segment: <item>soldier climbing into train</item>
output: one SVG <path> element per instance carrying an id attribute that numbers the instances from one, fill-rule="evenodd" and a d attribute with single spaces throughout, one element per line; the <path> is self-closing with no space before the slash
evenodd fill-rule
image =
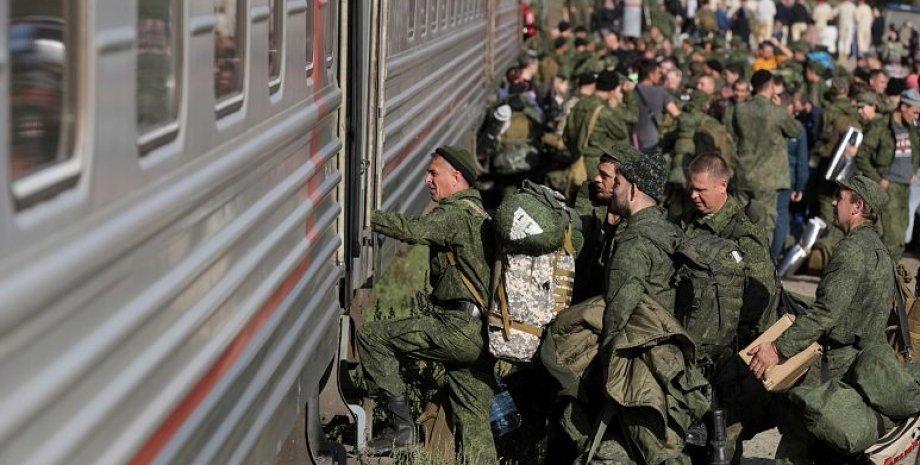
<path id="1" fill-rule="evenodd" d="M 498 462 L 489 419 L 494 380 L 493 373 L 494 359 L 488 352 L 482 319 L 491 273 L 488 257 L 492 256 L 492 231 L 478 191 L 472 187 L 478 176 L 476 162 L 469 152 L 461 148 L 446 146 L 437 148 L 432 156 L 425 180 L 435 207 L 421 218 L 410 218 L 399 213 L 375 211 L 372 221 L 374 231 L 404 242 L 429 246 L 430 281 L 432 288 L 429 298 L 434 313 L 389 320 L 368 322 L 357 334 L 358 351 L 370 391 L 381 394 L 387 409 L 388 427 L 369 444 L 372 453 L 380 455 L 418 443 L 416 427 L 405 392 L 406 385 L 399 375 L 400 358 L 441 362 L 445 366 L 450 405 L 460 452 L 466 463 L 485 464 Z"/>

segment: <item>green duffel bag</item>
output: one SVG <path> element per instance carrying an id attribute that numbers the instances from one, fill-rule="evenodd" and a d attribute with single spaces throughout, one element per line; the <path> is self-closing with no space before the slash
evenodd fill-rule
<path id="1" fill-rule="evenodd" d="M 564 197 L 559 193 L 545 186 L 525 180 L 519 190 L 502 201 L 495 213 L 494 222 L 502 247 L 503 254 L 521 254 L 537 256 L 549 253 L 562 248 L 564 232 L 571 227 L 572 240 L 577 254 L 583 242 L 580 217 L 566 205 Z"/>
<path id="2" fill-rule="evenodd" d="M 839 380 L 831 380 L 818 386 L 799 386 L 789 392 L 791 401 L 801 412 L 805 420 L 806 429 L 820 440 L 846 454 L 860 453 L 875 443 L 886 431 L 885 419 L 867 404 L 857 390 Z"/>
<path id="3" fill-rule="evenodd" d="M 896 354 L 891 347 L 885 344 L 875 344 L 861 351 L 847 375 L 847 383 L 854 387 L 874 409 L 896 421 L 904 420 L 920 412 L 920 381 L 914 377 L 898 359 Z"/>

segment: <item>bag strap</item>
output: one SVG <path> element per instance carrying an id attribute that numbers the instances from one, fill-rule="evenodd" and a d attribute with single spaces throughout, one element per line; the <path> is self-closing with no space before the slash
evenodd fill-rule
<path id="1" fill-rule="evenodd" d="M 591 441 L 587 459 L 585 463 L 590 464 L 596 454 L 615 412 L 615 407 L 613 401 L 609 399 L 606 399 L 599 418 L 594 430 L 594 434 Z"/>
<path id="2" fill-rule="evenodd" d="M 635 92 L 638 97 L 640 102 L 645 108 L 648 114 L 651 121 L 656 129 L 659 130 L 659 123 L 656 119 L 648 102 L 642 92 L 639 86 L 636 85 Z"/>
<path id="3" fill-rule="evenodd" d="M 476 302 L 484 311 L 486 308 L 486 302 L 482 295 L 478 292 L 473 284 L 463 271 L 461 267 L 459 267 L 457 258 L 453 250 L 449 249 L 446 253 L 449 264 L 457 269 L 460 275 L 461 280 Z"/>
<path id="4" fill-rule="evenodd" d="M 583 151 L 587 146 L 599 120 L 600 114 L 604 108 L 604 104 L 601 104 L 594 110 L 588 124 L 586 137 L 580 147 L 580 150 Z"/>
<path id="5" fill-rule="evenodd" d="M 506 322 L 500 316 L 490 313 L 488 317 L 488 322 L 491 327 L 501 327 L 504 333 L 507 330 L 510 338 L 510 329 L 513 329 L 530 334 L 539 338 L 542 338 L 544 331 L 541 327 L 525 323 L 512 320 L 507 320 L 507 326 L 505 326 Z"/>
<path id="6" fill-rule="evenodd" d="M 893 309 L 897 316 L 899 324 L 899 334 L 901 338 L 903 346 L 903 354 L 905 361 L 910 362 L 912 358 L 912 347 L 909 329 L 909 322 L 906 307 L 906 303 L 907 297 L 904 293 L 899 282 L 898 273 L 895 266 L 891 267 L 894 280 L 895 292 L 895 299 Z"/>

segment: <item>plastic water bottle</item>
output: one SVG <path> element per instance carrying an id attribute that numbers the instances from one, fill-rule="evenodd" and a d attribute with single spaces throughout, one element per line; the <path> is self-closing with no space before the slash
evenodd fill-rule
<path id="1" fill-rule="evenodd" d="M 493 435 L 497 438 L 501 437 L 517 429 L 521 424 L 521 417 L 507 388 L 501 378 L 497 379 L 498 390 L 491 401 L 490 416 L 490 422 Z"/>

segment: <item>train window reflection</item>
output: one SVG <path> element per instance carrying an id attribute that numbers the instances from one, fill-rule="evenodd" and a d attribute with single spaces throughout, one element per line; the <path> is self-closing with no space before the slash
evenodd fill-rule
<path id="1" fill-rule="evenodd" d="M 418 0 L 417 18 L 418 18 L 416 23 L 418 30 L 420 36 L 425 37 L 427 34 L 427 19 L 426 15 L 427 9 L 427 0 Z"/>
<path id="2" fill-rule="evenodd" d="M 441 28 L 443 29 L 447 27 L 450 14 L 449 8 L 450 8 L 447 0 L 439 0 L 439 11 L 441 19 Z"/>
<path id="3" fill-rule="evenodd" d="M 72 2 L 65 0 L 13 0 L 9 5 L 9 18 L 8 41 L 10 61 L 10 131 L 11 135 L 10 162 L 11 180 L 16 181 L 41 172 L 48 174 L 49 168 L 62 165 L 73 157 L 72 147 L 74 119 L 75 86 L 71 61 L 73 41 L 68 39 L 69 29 L 68 19 L 71 15 Z M 43 186 L 61 180 L 59 176 L 49 179 L 44 175 Z M 18 196 L 29 195 L 33 192 L 17 192 Z M 77 174 L 75 169 L 65 177 Z"/>
<path id="4" fill-rule="evenodd" d="M 244 79 L 244 55 L 245 45 L 244 20 L 246 16 L 245 2 L 238 0 L 215 0 L 215 13 L 217 17 L 217 23 L 215 29 L 215 96 L 218 103 L 218 113 L 222 116 L 239 108 L 242 104 L 242 91 Z"/>
<path id="5" fill-rule="evenodd" d="M 407 29 L 408 37 L 410 40 L 414 38 L 415 32 L 415 14 L 410 14 L 406 20 L 407 22 Z M 416 0 L 408 0 L 408 11 L 414 12 L 416 8 Z"/>
<path id="6" fill-rule="evenodd" d="M 326 23 L 324 27 L 325 32 L 324 45 L 326 66 L 331 67 L 334 63 L 334 58 L 337 47 L 338 35 L 339 31 L 337 26 L 338 10 L 338 1 L 329 1 L 327 5 L 326 19 Z"/>
<path id="7" fill-rule="evenodd" d="M 284 8 L 285 0 L 271 0 L 269 4 L 270 11 L 269 20 L 269 52 L 268 56 L 269 74 L 269 81 L 272 92 L 276 91 L 280 85 L 281 66 L 282 62 L 283 32 L 283 28 Z"/>
<path id="8" fill-rule="evenodd" d="M 432 33 L 436 32 L 438 29 L 438 4 L 439 0 L 428 0 L 428 16 L 431 22 L 430 29 Z"/>
<path id="9" fill-rule="evenodd" d="M 179 8 L 179 0 L 138 0 L 138 51 L 136 75 L 137 83 L 137 123 L 142 153 L 175 135 L 179 103 L 179 88 L 178 71 L 181 58 Z"/>
<path id="10" fill-rule="evenodd" d="M 314 0 L 307 0 L 305 14 L 306 12 L 306 35 L 305 39 L 306 53 L 306 64 L 305 68 L 307 77 L 311 76 L 314 65 L 315 56 L 314 45 L 314 32 L 315 28 L 314 17 Z"/>

